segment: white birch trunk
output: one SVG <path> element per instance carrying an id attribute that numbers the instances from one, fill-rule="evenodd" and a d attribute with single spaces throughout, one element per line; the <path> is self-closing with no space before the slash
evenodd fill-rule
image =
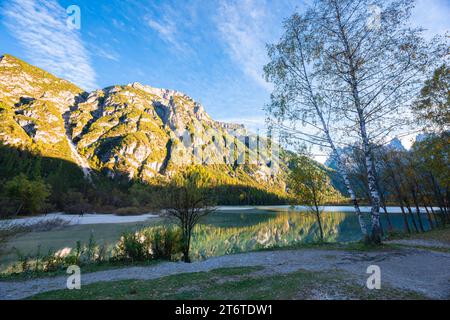
<path id="1" fill-rule="evenodd" d="M 342 157 L 340 153 L 336 147 L 332 139 L 320 109 L 316 108 L 322 123 L 329 144 L 336 158 L 338 172 L 343 179 L 346 188 L 351 198 L 354 208 L 363 236 L 366 238 L 368 235 L 367 229 L 361 212 L 356 198 L 356 195 L 351 186 L 349 178 L 343 162 Z"/>
<path id="2" fill-rule="evenodd" d="M 312 99 L 312 103 L 321 122 L 322 127 L 329 145 L 331 148 L 336 158 L 338 172 L 344 181 L 345 186 L 351 198 L 354 208 L 356 216 L 357 216 L 361 231 L 365 239 L 367 239 L 368 235 L 367 229 L 354 192 L 351 186 L 349 178 L 342 160 L 341 154 L 336 147 L 332 138 L 331 137 L 327 123 L 323 115 L 322 111 L 317 102 L 311 85 L 305 65 L 305 59 L 304 61 L 303 51 L 301 51 L 301 60 L 306 84 L 308 88 L 309 93 Z"/>
<path id="3" fill-rule="evenodd" d="M 377 187 L 375 173 L 375 169 L 371 154 L 371 148 L 366 129 L 366 124 L 359 97 L 359 93 L 356 84 L 356 80 L 353 76 L 353 95 L 356 108 L 358 113 L 358 117 L 361 137 L 362 138 L 364 155 L 365 159 L 369 194 L 372 208 L 371 209 L 371 214 L 372 230 L 371 237 L 372 241 L 376 243 L 380 243 L 381 239 L 380 210 L 380 198 Z"/>
<path id="4" fill-rule="evenodd" d="M 365 159 L 369 194 L 372 208 L 371 209 L 371 217 L 372 227 L 371 240 L 375 243 L 381 243 L 380 209 L 380 197 L 377 189 L 374 164 L 372 160 L 370 142 L 367 133 L 365 115 L 359 94 L 358 85 L 359 84 L 356 73 L 357 68 L 354 59 L 354 51 L 349 44 L 349 40 L 345 31 L 345 27 L 341 20 L 341 14 L 339 6 L 335 3 L 334 3 L 339 31 L 346 55 L 349 69 L 348 71 L 350 78 L 348 82 L 350 85 L 354 101 L 355 109 L 357 112 L 360 132 L 362 140 L 363 148 Z"/>
<path id="5" fill-rule="evenodd" d="M 369 235 L 368 234 L 366 226 L 356 198 L 356 196 L 350 184 L 350 181 L 347 173 L 341 159 L 341 156 L 334 147 L 334 144 L 333 146 L 333 150 L 337 160 L 338 164 L 338 171 L 342 178 L 343 178 L 346 189 L 349 194 L 354 207 L 355 213 L 357 216 L 360 227 L 361 230 L 365 238 Z"/>

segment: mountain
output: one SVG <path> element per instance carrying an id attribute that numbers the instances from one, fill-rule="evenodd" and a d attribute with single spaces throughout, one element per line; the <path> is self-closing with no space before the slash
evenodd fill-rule
<path id="1" fill-rule="evenodd" d="M 403 152 L 401 151 L 406 151 L 406 148 L 405 148 L 400 140 L 401 139 L 395 138 L 389 142 L 384 148 L 385 148 L 389 150 L 398 151 Z"/>
<path id="2" fill-rule="evenodd" d="M 273 154 L 274 145 L 269 140 L 249 134 L 242 125 L 222 123 L 213 120 L 207 113 L 202 105 L 183 93 L 174 90 L 158 89 L 137 83 L 113 86 L 87 93 L 73 84 L 10 55 L 3 55 L 0 59 L 0 145 L 16 150 L 25 150 L 38 157 L 62 160 L 76 165 L 89 183 L 101 176 L 113 179 L 123 179 L 153 184 L 168 180 L 181 169 L 192 163 L 205 165 L 214 175 L 217 184 L 242 185 L 284 193 L 285 187 L 282 176 L 283 170 L 276 170 L 284 165 Z"/>

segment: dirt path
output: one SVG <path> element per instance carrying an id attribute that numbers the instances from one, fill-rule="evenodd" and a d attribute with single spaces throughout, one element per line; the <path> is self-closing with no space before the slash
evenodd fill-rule
<path id="1" fill-rule="evenodd" d="M 364 285 L 368 276 L 366 272 L 368 265 L 378 265 L 381 269 L 381 282 L 396 288 L 412 290 L 423 294 L 431 298 L 444 299 L 450 299 L 450 254 L 416 249 L 405 248 L 383 252 L 350 252 L 312 249 L 286 251 L 256 252 L 218 257 L 199 262 L 189 264 L 179 263 L 163 263 L 149 267 L 135 267 L 82 274 L 82 285 L 98 282 L 131 279 L 148 280 L 181 273 L 208 271 L 219 268 L 243 266 L 264 266 L 266 274 L 278 274 L 294 272 L 300 269 L 315 271 L 324 271 L 343 270 L 355 277 L 360 284 Z M 19 282 L 0 282 L 0 299 L 22 299 L 43 292 L 66 288 L 66 277 L 57 277 L 55 278 L 44 278 Z"/>

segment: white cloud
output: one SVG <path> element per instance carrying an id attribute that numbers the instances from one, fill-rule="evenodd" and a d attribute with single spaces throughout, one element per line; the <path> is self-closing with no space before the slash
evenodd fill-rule
<path id="1" fill-rule="evenodd" d="M 266 82 L 263 77 L 263 66 L 267 63 L 266 44 L 268 41 L 267 36 L 272 33 L 270 20 L 271 16 L 267 4 L 265 0 L 250 0 L 228 1 L 220 1 L 217 19 L 217 25 L 223 39 L 230 55 L 241 67 L 246 74 L 263 87 L 271 92 L 271 85 Z"/>
<path id="2" fill-rule="evenodd" d="M 69 29 L 66 24 L 67 14 L 65 10 L 54 0 L 43 1 L 31 0 L 12 0 L 2 5 L 2 14 L 5 24 L 12 34 L 20 43 L 24 48 L 26 57 L 31 63 L 72 82 L 87 90 L 91 90 L 97 88 L 96 79 L 96 74 L 90 63 L 89 58 L 78 31 Z"/>
<path id="3" fill-rule="evenodd" d="M 164 2 L 160 4 L 153 3 L 150 8 L 142 7 L 142 11 L 146 12 L 144 19 L 146 24 L 157 33 L 160 38 L 175 49 L 184 53 L 193 51 L 186 39 L 186 33 L 192 25 L 192 21 L 195 17 L 196 11 L 198 8 L 196 1 L 185 1 L 180 3 Z"/>
<path id="4" fill-rule="evenodd" d="M 155 30 L 164 38 L 169 38 L 169 39 L 173 38 L 173 36 L 176 30 L 174 24 L 172 23 L 168 23 L 165 25 L 161 24 L 156 21 L 149 19 L 148 21 L 148 25 Z"/>
<path id="5" fill-rule="evenodd" d="M 104 44 L 100 46 L 94 45 L 95 44 L 90 44 L 86 47 L 88 47 L 90 52 L 94 55 L 98 57 L 116 62 L 120 62 L 120 55 L 115 51 Z"/>
<path id="6" fill-rule="evenodd" d="M 176 28 L 175 24 L 173 22 L 167 21 L 167 20 L 161 23 L 158 22 L 149 18 L 147 21 L 149 27 L 156 31 L 162 39 L 172 44 L 176 44 L 175 36 Z"/>

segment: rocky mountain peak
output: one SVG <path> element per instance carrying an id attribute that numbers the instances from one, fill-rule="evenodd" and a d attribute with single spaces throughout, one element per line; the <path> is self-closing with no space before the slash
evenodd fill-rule
<path id="1" fill-rule="evenodd" d="M 211 168 L 221 168 L 218 172 L 228 179 L 235 179 L 240 174 L 244 180 L 257 186 L 279 183 L 271 167 L 276 162 L 266 153 L 247 149 L 251 139 L 244 140 L 245 129 L 242 125 L 229 124 L 213 121 L 202 105 L 187 95 L 178 91 L 155 88 L 135 82 L 127 85 L 117 85 L 87 93 L 69 82 L 11 56 L 3 55 L 0 64 L 0 143 L 15 147 L 36 150 L 43 156 L 64 159 L 76 163 L 87 175 L 92 171 L 101 172 L 110 177 L 122 176 L 147 181 L 170 178 L 179 169 L 193 163 L 207 165 Z M 258 160 L 250 165 L 245 163 L 245 157 Z M 241 150 L 242 154 L 234 153 L 235 149 Z M 233 135 L 238 130 L 239 136 Z"/>

